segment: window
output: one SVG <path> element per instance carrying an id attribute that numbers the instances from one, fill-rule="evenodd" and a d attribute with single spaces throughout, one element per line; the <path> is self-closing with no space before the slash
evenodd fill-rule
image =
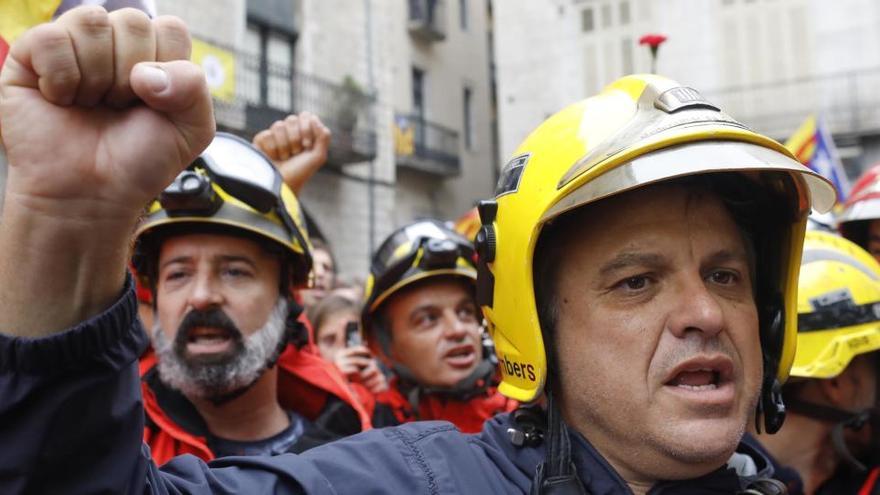
<path id="1" fill-rule="evenodd" d="M 606 3 L 602 5 L 601 10 L 602 28 L 609 28 L 612 24 L 612 10 L 611 5 Z"/>
<path id="2" fill-rule="evenodd" d="M 462 129 L 464 140 L 464 145 L 466 149 L 473 149 L 474 140 L 473 135 L 472 108 L 472 90 L 466 86 L 463 91 L 463 129 Z"/>
<path id="3" fill-rule="evenodd" d="M 412 69 L 412 93 L 413 113 L 423 121 L 425 116 L 424 87 L 424 77 L 425 79 L 424 71 L 418 68 L 414 67 Z"/>
<path id="4" fill-rule="evenodd" d="M 467 31 L 468 27 L 468 17 L 467 8 L 468 4 L 467 0 L 459 0 L 459 13 L 460 27 L 462 31 Z"/>
<path id="5" fill-rule="evenodd" d="M 630 21 L 630 6 L 629 1 L 623 0 L 619 5 L 619 21 L 621 25 L 627 25 Z"/>
<path id="6" fill-rule="evenodd" d="M 621 48 L 621 66 L 622 72 L 626 75 L 634 73 L 633 58 L 632 40 L 629 38 L 623 38 Z"/>
<path id="7" fill-rule="evenodd" d="M 413 106 L 414 132 L 414 141 L 417 148 L 423 146 L 426 138 L 425 131 L 425 105 L 424 84 L 425 74 L 423 70 L 413 67 L 412 70 L 412 94 Z"/>
<path id="8" fill-rule="evenodd" d="M 594 30 L 594 25 L 593 8 L 584 8 L 581 13 L 582 29 L 583 32 L 590 32 Z"/>
<path id="9" fill-rule="evenodd" d="M 267 26 L 256 22 L 249 22 L 245 36 L 245 45 L 248 55 L 242 63 L 244 83 L 239 91 L 247 102 L 259 106 L 267 106 L 280 110 L 289 111 L 293 109 L 293 93 L 295 38 L 289 33 L 274 30 Z"/>
<path id="10" fill-rule="evenodd" d="M 293 75 L 292 70 L 293 55 L 292 44 L 285 35 L 269 31 L 266 36 L 266 57 L 268 61 L 268 87 L 267 102 L 271 107 L 287 111 L 293 110 L 291 104 Z"/>

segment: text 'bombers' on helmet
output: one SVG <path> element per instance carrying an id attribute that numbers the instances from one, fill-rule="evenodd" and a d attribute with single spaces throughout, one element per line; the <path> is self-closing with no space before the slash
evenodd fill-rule
<path id="1" fill-rule="evenodd" d="M 532 255 L 544 224 L 565 212 L 626 191 L 667 180 L 691 175 L 730 172 L 742 173 L 760 187 L 785 195 L 785 208 L 791 211 L 792 223 L 779 232 L 777 244 L 786 252 L 772 277 L 783 299 L 785 327 L 779 354 L 769 362 L 777 363 L 775 377 L 780 383 L 786 379 L 794 356 L 796 333 L 796 284 L 804 232 L 810 207 L 827 212 L 835 203 L 836 193 L 831 183 L 801 164 L 780 143 L 750 130 L 701 97 L 696 90 L 682 86 L 674 81 L 655 75 L 631 75 L 613 82 L 598 95 L 571 105 L 550 117 L 527 137 L 501 173 L 494 201 L 481 204 L 482 238 L 491 240 L 491 247 L 477 239 L 480 258 L 479 291 L 489 295 L 480 301 L 500 358 L 534 371 L 528 374 L 503 374 L 501 393 L 524 402 L 538 399 L 547 378 L 547 363 L 535 300 Z"/>

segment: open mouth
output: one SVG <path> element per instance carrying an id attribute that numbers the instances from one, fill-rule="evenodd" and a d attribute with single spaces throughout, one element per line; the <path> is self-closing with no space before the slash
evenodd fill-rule
<path id="1" fill-rule="evenodd" d="M 467 368 L 474 364 L 477 356 L 476 351 L 473 345 L 461 345 L 453 348 L 448 351 L 443 355 L 443 359 L 452 366 L 458 368 Z"/>
<path id="2" fill-rule="evenodd" d="M 677 375 L 668 385 L 684 388 L 691 390 L 712 390 L 717 389 L 721 380 L 719 371 L 705 368 L 683 371 Z"/>
<path id="3" fill-rule="evenodd" d="M 231 331 L 222 328 L 208 327 L 197 327 L 192 329 L 188 333 L 186 347 L 188 353 L 193 355 L 222 353 L 228 351 L 232 348 L 234 341 L 234 337 Z"/>
<path id="4" fill-rule="evenodd" d="M 716 404 L 732 403 L 734 396 L 734 381 L 733 364 L 731 360 L 725 356 L 714 356 L 710 357 L 696 357 L 679 364 L 670 373 L 664 383 L 665 388 L 692 400 Z"/>

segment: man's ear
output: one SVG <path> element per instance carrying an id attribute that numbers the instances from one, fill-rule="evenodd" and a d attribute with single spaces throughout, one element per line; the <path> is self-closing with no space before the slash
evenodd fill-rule
<path id="1" fill-rule="evenodd" d="M 866 384 L 859 374 L 859 363 L 854 359 L 838 376 L 831 378 L 819 380 L 818 385 L 823 397 L 831 406 L 846 410 L 852 409 L 859 401 L 859 397 L 866 392 Z"/>

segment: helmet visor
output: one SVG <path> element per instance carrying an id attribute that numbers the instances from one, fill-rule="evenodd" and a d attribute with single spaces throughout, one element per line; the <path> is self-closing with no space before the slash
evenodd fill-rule
<path id="1" fill-rule="evenodd" d="M 762 172 L 780 172 L 803 177 L 813 208 L 820 212 L 827 212 L 836 202 L 836 193 L 833 185 L 825 179 L 796 161 L 776 151 L 751 143 L 732 141 L 705 141 L 676 146 L 643 155 L 631 161 L 618 166 L 588 181 L 561 199 L 547 210 L 541 220 L 546 221 L 576 207 L 641 186 L 683 176 L 706 173 L 725 172 L 757 173 Z M 810 206 L 808 202 L 797 206 L 806 212 Z M 583 176 L 588 176 L 590 171 L 585 171 Z"/>
<path id="2" fill-rule="evenodd" d="M 288 210 L 282 197 L 283 179 L 271 161 L 246 141 L 232 134 L 218 132 L 210 144 L 188 168 L 180 173 L 158 198 L 167 217 L 212 217 L 223 208 L 224 201 L 214 193 L 211 183 L 215 183 L 226 193 L 262 214 L 275 213 L 286 231 L 288 240 L 283 240 L 284 245 L 291 239 L 301 247 L 306 261 L 306 272 L 311 268 L 311 259 L 304 233 L 300 229 Z M 269 232 L 271 228 L 257 229 Z M 252 224 L 253 220 L 241 221 Z"/>
<path id="3" fill-rule="evenodd" d="M 196 162 L 201 161 L 213 179 L 225 190 L 262 213 L 267 213 L 277 205 L 281 190 L 282 178 L 272 163 L 262 154 L 241 138 L 230 134 L 218 133 Z"/>

